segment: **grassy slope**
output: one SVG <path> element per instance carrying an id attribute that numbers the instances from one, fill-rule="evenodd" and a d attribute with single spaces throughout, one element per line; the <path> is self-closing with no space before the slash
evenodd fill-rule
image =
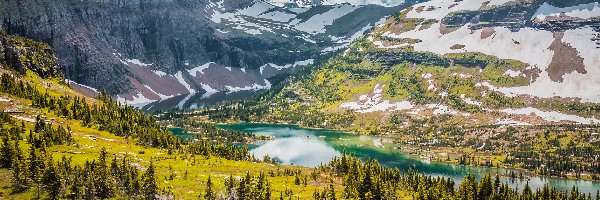
<path id="1" fill-rule="evenodd" d="M 21 110 L 26 112 L 18 115 L 34 119 L 37 114 L 45 115 L 54 124 L 66 125 L 71 126 L 76 143 L 72 146 L 62 145 L 50 147 L 49 151 L 53 153 L 55 159 L 61 159 L 62 156 L 71 157 L 74 164 L 80 165 L 98 158 L 100 149 L 106 148 L 111 157 L 116 154 L 118 158 L 126 155 L 134 157 L 135 162 L 143 168 L 152 161 L 156 167 L 157 181 L 160 187 L 172 191 L 177 199 L 194 199 L 203 192 L 208 176 L 212 176 L 217 192 L 224 188 L 223 180 L 231 175 L 242 176 L 248 172 L 252 174 L 265 173 L 272 171 L 276 174 L 287 169 L 294 170 L 300 170 L 304 176 L 308 176 L 313 170 L 309 168 L 290 166 L 277 166 L 265 163 L 255 163 L 243 161 L 232 161 L 217 157 L 192 156 L 175 152 L 170 156 L 166 150 L 139 146 L 131 139 L 116 136 L 110 133 L 93 128 L 82 127 L 79 121 L 65 119 L 58 117 L 52 112 L 30 107 L 31 101 L 17 98 L 6 94 L 0 94 L 4 98 L 12 99 L 10 102 L 0 102 L 0 110 Z M 294 185 L 294 176 L 282 176 L 268 177 L 271 182 L 273 197 L 279 197 L 279 193 L 289 189 L 296 195 L 302 199 L 312 197 L 313 191 L 317 188 L 323 188 L 327 186 L 326 179 L 317 179 L 317 181 L 309 181 L 308 186 Z M 57 84 L 58 80 L 46 80 L 37 78 L 33 73 L 27 73 L 26 81 L 35 83 L 40 89 L 48 86 L 48 92 L 53 95 L 65 94 L 70 95 L 80 95 L 64 86 Z M 0 197 L 5 197 L 9 199 L 28 199 L 35 196 L 35 189 L 31 189 L 24 193 L 16 194 L 11 194 L 10 183 L 11 175 L 8 170 L 0 170 Z M 26 122 L 27 129 L 33 128 L 34 123 Z M 172 172 L 175 176 L 174 180 L 166 180 Z M 23 149 L 29 148 L 25 141 L 21 143 Z M 184 175 L 187 170 L 188 180 L 184 180 Z M 98 103 L 94 98 L 87 101 Z M 336 188 L 339 192 L 342 188 Z"/>

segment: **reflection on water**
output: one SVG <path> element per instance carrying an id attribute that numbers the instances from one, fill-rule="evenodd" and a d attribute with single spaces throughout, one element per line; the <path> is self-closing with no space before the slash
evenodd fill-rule
<path id="1" fill-rule="evenodd" d="M 332 159 L 330 158 L 342 156 L 341 154 L 333 148 L 327 145 L 324 141 L 299 137 L 293 137 L 289 138 L 283 138 L 267 142 L 251 151 L 256 157 L 261 158 L 267 155 L 271 156 L 286 164 L 291 164 L 312 167 L 316 167 L 322 163 L 326 163 Z"/>
<path id="2" fill-rule="evenodd" d="M 453 178 L 455 182 L 459 183 L 464 175 L 472 173 L 479 177 L 487 173 L 496 174 L 509 174 L 511 170 L 481 167 L 468 167 L 420 160 L 408 156 L 396 148 L 401 147 L 382 137 L 348 134 L 335 131 L 323 130 L 304 129 L 296 126 L 284 125 L 256 124 L 235 124 L 233 125 L 220 125 L 223 128 L 250 132 L 255 134 L 273 136 L 277 139 L 270 141 L 264 141 L 250 148 L 252 152 L 258 158 L 268 155 L 279 160 L 284 163 L 312 167 L 328 162 L 334 157 L 341 156 L 342 150 L 361 159 L 376 159 L 383 165 L 405 170 L 412 169 L 434 176 L 441 176 Z M 583 181 L 536 177 L 528 179 L 530 187 L 536 189 L 544 186 L 544 184 L 563 190 L 569 190 L 576 185 L 580 190 L 595 195 L 600 188 L 600 183 L 588 181 Z M 528 180 L 514 180 L 502 177 L 502 181 L 507 183 L 512 187 L 522 188 Z"/>

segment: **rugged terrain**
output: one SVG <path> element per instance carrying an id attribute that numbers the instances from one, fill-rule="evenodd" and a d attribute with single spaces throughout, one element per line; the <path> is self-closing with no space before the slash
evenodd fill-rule
<path id="1" fill-rule="evenodd" d="M 289 6 L 279 7 L 264 1 L 252 0 L 226 1 L 104 1 L 97 0 L 33 1 L 11 0 L 0 2 L 0 27 L 11 34 L 16 34 L 46 42 L 56 49 L 58 61 L 64 68 L 65 77 L 75 89 L 90 96 L 101 90 L 106 90 L 120 101 L 140 106 L 155 101 L 180 96 L 185 100 L 195 93 L 233 92 L 243 90 L 266 89 L 272 87 L 269 79 L 277 75 L 291 73 L 301 66 L 305 66 L 335 50 L 342 48 L 378 22 L 384 17 L 398 11 L 400 7 L 385 7 L 377 5 L 360 5 L 342 4 L 324 5 L 317 3 L 308 7 Z"/>
<path id="2" fill-rule="evenodd" d="M 347 50 L 320 64 L 310 71 L 286 82 L 284 86 L 255 100 L 230 103 L 200 111 L 200 115 L 208 114 L 215 121 L 232 120 L 293 123 L 311 127 L 330 128 L 366 134 L 388 134 L 404 144 L 430 148 L 433 152 L 424 156 L 464 164 L 488 165 L 524 168 L 538 173 L 566 177 L 580 177 L 580 171 L 566 168 L 556 163 L 567 155 L 573 156 L 567 160 L 578 163 L 587 178 L 598 179 L 598 152 L 600 113 L 600 72 L 596 66 L 600 63 L 599 22 L 600 4 L 594 1 L 496 1 L 470 0 L 456 1 L 436 0 L 414 5 L 389 18 L 367 35 L 352 43 Z M 456 153 L 462 157 L 447 157 L 448 152 Z M 473 157 L 482 161 L 468 161 Z"/>

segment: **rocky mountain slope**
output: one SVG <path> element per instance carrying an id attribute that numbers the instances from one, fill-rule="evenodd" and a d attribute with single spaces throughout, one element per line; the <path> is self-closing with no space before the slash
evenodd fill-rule
<path id="1" fill-rule="evenodd" d="M 535 174 L 567 178 L 600 179 L 599 162 L 600 96 L 600 47 L 598 42 L 600 19 L 600 4 L 593 1 L 533 1 L 434 0 L 412 6 L 391 17 L 368 34 L 350 45 L 348 49 L 317 65 L 310 71 L 285 81 L 284 86 L 251 100 L 227 102 L 191 114 L 195 116 L 209 116 L 209 121 L 218 122 L 241 121 L 296 124 L 308 127 L 349 131 L 354 133 L 384 135 L 391 143 L 404 145 L 401 150 L 415 149 L 420 159 L 470 165 L 506 168 L 519 168 Z M 560 169 L 565 163 L 578 163 L 566 168 Z M 575 169 L 585 169 L 582 174 Z"/>
<path id="2" fill-rule="evenodd" d="M 316 70 L 288 82 L 282 90 L 262 99 L 269 106 L 269 112 L 261 108 L 265 103 L 258 103 L 256 113 L 268 113 L 273 120 L 287 119 L 291 122 L 314 126 L 347 129 L 363 132 L 377 132 L 396 131 L 414 128 L 415 123 L 422 124 L 422 120 L 442 118 L 449 124 L 499 125 L 578 124 L 600 124 L 600 73 L 598 66 L 600 62 L 600 3 L 593 1 L 534 1 L 436 0 L 414 5 L 389 18 L 367 35 L 352 44 L 347 50 L 323 63 Z M 308 115 L 322 118 L 323 124 L 312 124 L 320 120 L 305 120 Z M 435 120 L 428 123 L 439 123 Z"/>
<path id="3" fill-rule="evenodd" d="M 303 8 L 295 7 L 278 7 L 263 1 L 244 0 L 232 1 L 108 1 L 97 0 L 33 1 L 11 0 L 0 2 L 0 27 L 11 34 L 17 34 L 47 42 L 55 48 L 59 62 L 65 67 L 64 74 L 73 87 L 84 93 L 92 95 L 99 90 L 106 90 L 119 100 L 130 104 L 143 105 L 153 101 L 202 92 L 235 91 L 265 89 L 271 86 L 269 78 L 294 71 L 298 67 L 307 65 L 331 52 L 343 47 L 386 16 L 398 11 L 399 7 L 385 7 L 377 5 L 352 5 L 348 4 L 318 5 Z"/>

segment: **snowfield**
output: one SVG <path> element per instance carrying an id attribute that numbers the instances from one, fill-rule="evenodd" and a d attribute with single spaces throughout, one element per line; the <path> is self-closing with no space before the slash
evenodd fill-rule
<path id="1" fill-rule="evenodd" d="M 497 87 L 490 84 L 481 84 L 491 90 L 499 91 L 510 97 L 525 95 L 543 98 L 561 97 L 578 99 L 582 102 L 600 103 L 600 69 L 598 65 L 600 61 L 600 51 L 595 43 L 591 41 L 598 33 L 589 27 L 567 30 L 560 41 L 573 47 L 584 60 L 586 74 L 575 72 L 568 73 L 562 76 L 563 82 L 556 82 L 551 80 L 547 70 L 556 53 L 549 48 L 556 39 L 551 31 L 529 28 L 522 28 L 517 31 L 512 31 L 505 27 L 493 27 L 493 35 L 489 37 L 481 37 L 484 29 L 474 30 L 470 29 L 471 24 L 467 24 L 450 33 L 442 34 L 440 30 L 442 24 L 439 22 L 422 31 L 419 24 L 414 30 L 397 34 L 388 31 L 382 35 L 393 38 L 402 38 L 419 39 L 425 42 L 413 44 L 403 44 L 394 46 L 413 46 L 415 51 L 430 52 L 442 55 L 450 53 L 479 52 L 497 57 L 501 59 L 511 59 L 521 61 L 541 71 L 538 78 L 530 85 L 518 87 Z M 434 0 L 428 2 L 415 5 L 414 8 L 422 7 L 431 7 L 436 9 L 430 11 L 426 9 L 420 12 L 413 9 L 407 14 L 407 18 L 441 19 L 452 12 L 463 10 L 478 10 L 486 0 L 465 0 L 452 7 L 455 2 L 446 0 Z M 599 3 L 594 3 L 566 8 L 556 8 L 546 4 L 542 5 L 538 10 L 536 16 L 545 16 L 563 13 L 582 18 L 596 17 L 600 15 Z M 508 70 L 505 74 L 512 77 L 523 76 L 521 71 Z M 508 0 L 490 1 L 494 5 L 501 5 L 508 2 Z M 451 47 L 458 44 L 466 46 L 461 49 L 452 49 Z M 382 41 L 373 41 L 374 44 L 382 45 Z"/>
<path id="2" fill-rule="evenodd" d="M 594 2 L 595 3 L 583 4 L 577 6 L 562 8 L 555 7 L 545 2 L 542 6 L 541 5 L 531 19 L 533 20 L 536 19 L 540 21 L 545 20 L 548 16 L 557 17 L 561 15 L 583 19 L 587 19 L 600 16 L 600 3 Z"/>
<path id="3" fill-rule="evenodd" d="M 503 109 L 499 111 L 508 114 L 525 115 L 529 115 L 533 114 L 542 118 L 547 121 L 552 122 L 570 121 L 582 124 L 600 123 L 600 120 L 593 118 L 586 118 L 574 115 L 570 115 L 554 111 L 543 111 L 536 108 L 528 107 L 527 108 L 511 109 Z"/>
<path id="4" fill-rule="evenodd" d="M 412 109 L 413 105 L 409 101 L 391 102 L 387 100 L 382 99 L 383 95 L 383 91 L 384 85 L 377 84 L 374 88 L 372 95 L 363 95 L 359 97 L 359 101 L 355 102 L 345 102 L 340 105 L 341 108 L 347 108 L 355 111 L 361 113 L 366 113 L 382 111 L 395 111 Z"/>

